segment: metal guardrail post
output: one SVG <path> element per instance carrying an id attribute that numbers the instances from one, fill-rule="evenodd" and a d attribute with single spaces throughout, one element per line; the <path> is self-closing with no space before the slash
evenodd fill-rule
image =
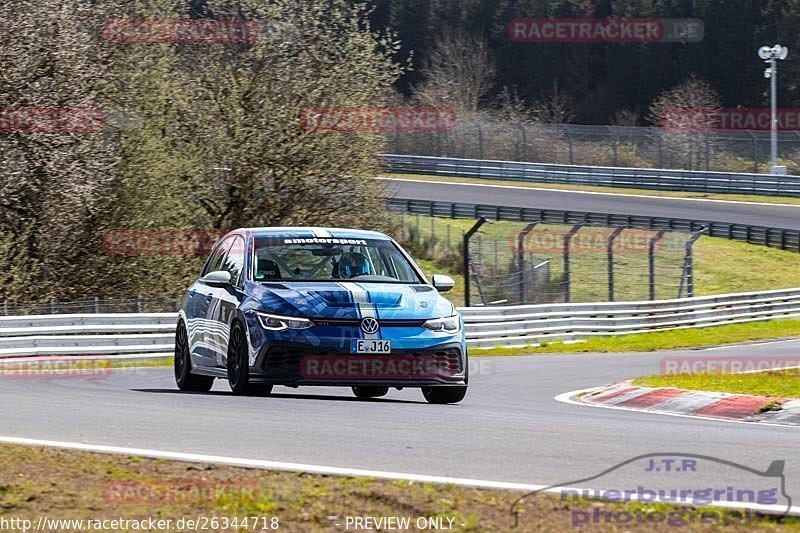
<path id="1" fill-rule="evenodd" d="M 660 230 L 650 241 L 648 251 L 649 273 L 649 300 L 656 300 L 655 273 L 655 247 L 657 242 L 662 239 L 666 230 Z"/>
<path id="2" fill-rule="evenodd" d="M 570 246 L 572 237 L 584 226 L 579 225 L 575 225 L 564 235 L 563 254 L 563 262 L 565 285 L 565 302 L 568 303 L 571 301 L 571 282 L 570 259 Z"/>
<path id="3" fill-rule="evenodd" d="M 607 247 L 607 255 L 608 281 L 609 301 L 614 302 L 615 292 L 614 267 L 614 256 L 613 247 L 614 241 L 625 228 L 621 227 L 617 228 L 609 235 Z"/>
<path id="4" fill-rule="evenodd" d="M 476 223 L 464 234 L 462 243 L 463 249 L 463 261 L 465 306 L 468 307 L 471 305 L 470 292 L 470 261 L 469 240 L 478 230 L 481 226 L 487 222 L 486 218 L 480 217 Z"/>

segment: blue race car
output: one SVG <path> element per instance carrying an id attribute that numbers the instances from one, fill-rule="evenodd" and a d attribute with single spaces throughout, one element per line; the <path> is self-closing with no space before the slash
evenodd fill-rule
<path id="1" fill-rule="evenodd" d="M 187 291 L 177 324 L 174 366 L 177 385 L 183 391 L 209 391 L 215 378 L 227 379 L 234 394 L 270 394 L 273 385 L 296 386 L 313 385 L 350 387 L 358 398 L 372 398 L 387 395 L 389 388 L 417 387 L 429 403 L 456 403 L 465 397 L 468 381 L 468 361 L 463 322 L 454 305 L 439 294 L 453 288 L 455 282 L 447 276 L 433 275 L 429 283 L 409 255 L 390 237 L 370 230 L 299 228 L 239 229 L 228 234 L 216 244 L 198 279 Z"/>

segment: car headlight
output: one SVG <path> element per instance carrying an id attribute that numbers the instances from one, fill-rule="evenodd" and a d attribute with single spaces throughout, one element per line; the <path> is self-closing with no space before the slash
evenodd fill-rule
<path id="1" fill-rule="evenodd" d="M 312 327 L 314 324 L 311 320 L 303 318 L 292 317 L 256 312 L 256 314 L 261 325 L 265 329 L 275 331 L 280 331 L 288 329 L 300 330 Z"/>
<path id="2" fill-rule="evenodd" d="M 434 331 L 445 331 L 453 333 L 458 332 L 460 328 L 460 322 L 458 314 L 452 316 L 428 320 L 422 325 L 427 329 Z"/>

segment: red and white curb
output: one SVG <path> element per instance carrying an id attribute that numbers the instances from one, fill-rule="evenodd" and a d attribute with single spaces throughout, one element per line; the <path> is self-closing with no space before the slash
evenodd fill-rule
<path id="1" fill-rule="evenodd" d="M 800 400 L 795 399 L 676 389 L 672 388 L 654 388 L 633 386 L 631 380 L 584 391 L 579 391 L 560 396 L 555 399 L 572 403 L 611 408 L 681 416 L 727 420 L 741 422 L 754 422 L 793 426 L 800 426 Z M 763 410 L 768 405 L 773 406 L 780 405 L 780 410 Z"/>

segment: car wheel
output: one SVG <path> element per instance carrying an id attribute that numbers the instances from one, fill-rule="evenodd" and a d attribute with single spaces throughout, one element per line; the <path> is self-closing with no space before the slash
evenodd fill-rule
<path id="1" fill-rule="evenodd" d="M 428 403 L 435 404 L 446 404 L 457 403 L 463 400 L 467 391 L 467 386 L 454 386 L 452 387 L 423 387 L 422 392 L 425 399 Z"/>
<path id="2" fill-rule="evenodd" d="M 374 386 L 356 386 L 351 388 L 355 396 L 362 399 L 374 398 L 383 396 L 387 394 L 389 389 L 388 387 Z"/>
<path id="3" fill-rule="evenodd" d="M 181 321 L 178 325 L 176 331 L 176 335 L 174 361 L 174 371 L 177 387 L 182 391 L 207 392 L 212 388 L 214 381 L 213 377 L 199 375 L 191 373 L 191 360 L 189 351 L 188 338 L 186 331 L 185 324 Z"/>
<path id="4" fill-rule="evenodd" d="M 234 322 L 231 331 L 229 342 L 227 360 L 227 374 L 230 387 L 234 394 L 239 395 L 269 395 L 272 390 L 272 385 L 262 384 L 251 384 L 249 381 L 249 360 L 247 348 L 247 343 L 244 328 L 239 322 Z"/>

